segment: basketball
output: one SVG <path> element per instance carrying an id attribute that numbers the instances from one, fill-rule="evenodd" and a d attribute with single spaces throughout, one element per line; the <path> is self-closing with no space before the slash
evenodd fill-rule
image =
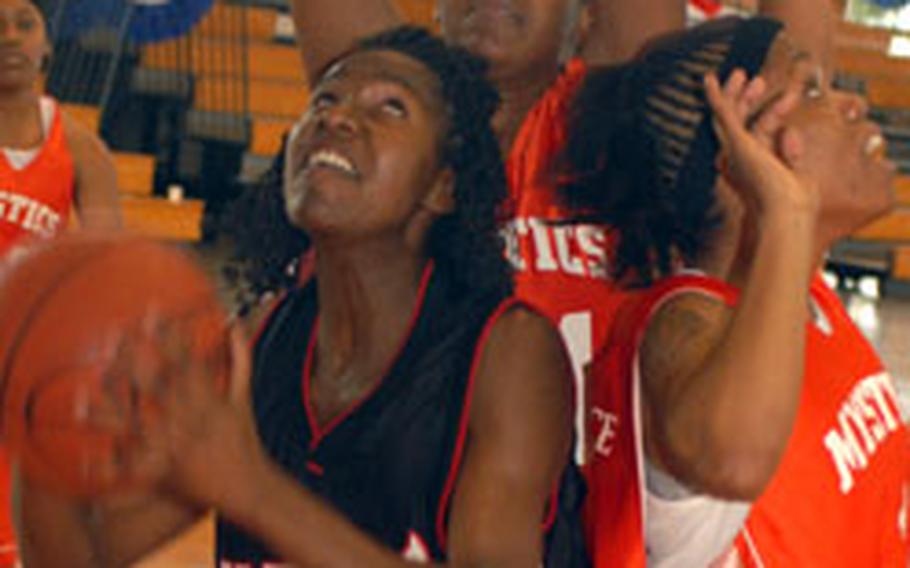
<path id="1" fill-rule="evenodd" d="M 162 335 L 167 334 L 168 343 L 180 343 L 187 357 L 211 363 L 214 376 L 226 385 L 229 353 L 226 338 L 226 319 L 212 283 L 190 257 L 174 248 L 137 237 L 91 236 L 70 236 L 26 248 L 0 268 L 0 388 L 3 434 L 13 459 L 17 459 L 29 477 L 55 491 L 74 496 L 90 497 L 125 488 L 128 482 L 109 473 L 129 439 L 120 432 L 99 427 L 86 418 L 92 409 L 103 408 L 128 424 L 140 413 L 155 411 L 154 403 L 138 392 L 135 376 L 152 373 L 162 365 Z"/>

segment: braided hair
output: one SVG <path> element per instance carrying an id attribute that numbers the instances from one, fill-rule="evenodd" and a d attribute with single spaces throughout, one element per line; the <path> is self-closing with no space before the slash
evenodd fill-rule
<path id="1" fill-rule="evenodd" d="M 715 163 L 720 148 L 701 79 L 711 71 L 723 80 L 736 68 L 742 68 L 751 76 L 759 72 L 771 45 L 782 27 L 780 23 L 766 18 L 728 18 L 710 22 L 687 31 L 664 37 L 632 62 L 591 72 L 574 102 L 569 121 L 569 136 L 564 152 L 562 198 L 576 212 L 574 220 L 608 225 L 618 236 L 618 248 L 612 263 L 613 276 L 627 283 L 645 285 L 672 272 L 679 262 L 692 263 L 709 245 L 722 219 L 714 190 L 717 174 Z"/>
<path id="2" fill-rule="evenodd" d="M 510 293 L 512 288 L 510 268 L 503 254 L 504 246 L 497 222 L 497 214 L 507 198 L 506 179 L 498 142 L 489 123 L 500 102 L 497 92 L 485 77 L 487 66 L 483 60 L 461 48 L 449 46 L 425 29 L 413 26 L 402 26 L 365 39 L 338 59 L 363 51 L 395 51 L 420 62 L 439 79 L 443 101 L 449 112 L 448 131 L 444 136 L 440 162 L 453 170 L 455 207 L 452 212 L 436 220 L 428 234 L 428 255 L 453 278 L 458 293 Z M 264 177 L 236 201 L 226 217 L 225 231 L 234 237 L 236 249 L 235 262 L 225 270 L 229 282 L 240 286 L 240 305 L 248 305 L 264 294 L 290 288 L 297 283 L 296 264 L 310 246 L 310 240 L 304 231 L 292 225 L 287 218 L 282 190 L 284 155 L 283 148 Z"/>

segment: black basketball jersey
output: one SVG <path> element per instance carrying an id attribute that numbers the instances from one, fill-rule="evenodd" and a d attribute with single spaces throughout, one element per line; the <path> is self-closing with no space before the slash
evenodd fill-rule
<path id="1" fill-rule="evenodd" d="M 254 350 L 253 402 L 260 438 L 271 457 L 304 486 L 336 507 L 357 526 L 411 561 L 444 561 L 448 505 L 456 483 L 466 433 L 471 380 L 480 341 L 496 316 L 514 302 L 498 296 L 458 297 L 442 270 L 429 268 L 426 273 L 412 321 L 399 352 L 374 390 L 342 415 L 325 425 L 317 425 L 309 406 L 309 375 L 318 324 L 315 282 L 290 293 L 272 315 Z M 217 554 L 220 565 L 260 566 L 280 562 L 259 542 L 228 523 L 219 520 L 217 534 Z M 572 498 L 559 504 L 552 532 L 561 543 L 552 548 L 563 558 L 584 558 L 577 513 L 581 495 L 577 487 L 581 483 L 573 468 L 563 481 Z M 560 560 L 547 566 L 571 567 L 584 565 Z M 572 516 L 570 523 L 559 522 L 569 511 Z"/>

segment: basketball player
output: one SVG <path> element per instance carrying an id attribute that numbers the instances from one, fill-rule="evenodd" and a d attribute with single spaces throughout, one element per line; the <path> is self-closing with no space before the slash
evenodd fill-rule
<path id="1" fill-rule="evenodd" d="M 509 216 L 506 220 L 507 255 L 516 270 L 516 295 L 538 306 L 560 328 L 569 352 L 576 380 L 581 381 L 584 367 L 605 344 L 609 320 L 622 295 L 605 281 L 612 246 L 608 232 L 599 225 L 552 223 L 569 217 L 559 205 L 551 173 L 566 134 L 564 123 L 567 106 L 590 66 L 614 63 L 630 58 L 649 38 L 684 26 L 686 0 L 437 0 L 438 18 L 444 38 L 490 60 L 490 77 L 502 95 L 503 103 L 493 122 L 505 158 L 510 188 Z M 291 1 L 307 75 L 311 78 L 358 37 L 397 25 L 401 21 L 390 0 L 295 0 Z M 760 3 L 762 12 L 782 17 L 823 58 L 828 55 L 832 26 L 830 0 L 766 0 Z M 582 402 L 585 389 L 577 388 L 577 395 Z"/>
<path id="2" fill-rule="evenodd" d="M 116 228 L 120 224 L 115 173 L 111 156 L 96 136 L 61 112 L 58 105 L 52 98 L 40 95 L 37 89 L 42 69 L 50 53 L 50 45 L 42 12 L 30 0 L 0 0 L 0 257 L 5 256 L 16 243 L 25 238 L 50 238 L 67 229 L 71 210 L 75 207 L 81 225 L 87 228 Z M 9 510 L 9 466 L 0 447 L 0 566 L 13 566 L 16 561 L 16 546 Z"/>
<path id="3" fill-rule="evenodd" d="M 596 566 L 747 566 L 906 567 L 908 562 L 907 517 L 910 504 L 910 437 L 901 422 L 892 383 L 879 358 L 818 274 L 830 245 L 893 207 L 894 166 L 884 158 L 884 141 L 860 97 L 830 88 L 821 68 L 783 32 L 777 21 L 728 19 L 663 39 L 627 65 L 592 73 L 580 96 L 567 148 L 575 175 L 565 193 L 587 221 L 606 223 L 619 233 L 617 276 L 653 285 L 622 308 L 615 321 L 610 349 L 593 364 L 588 422 L 592 451 L 587 519 L 589 542 Z M 727 81 L 722 89 L 714 74 Z"/>
<path id="4" fill-rule="evenodd" d="M 0 225 L 0 255 L 24 236 L 47 238 L 67 229 L 71 209 L 75 208 L 82 226 L 94 229 L 112 229 L 120 226 L 116 176 L 111 156 L 96 135 L 64 114 L 52 98 L 40 95 L 37 90 L 42 69 L 50 55 L 50 45 L 43 16 L 36 4 L 29 0 L 0 0 L 0 135 Z"/>
<path id="5" fill-rule="evenodd" d="M 168 463 L 157 503 L 133 507 L 80 506 L 41 492 L 25 480 L 22 503 L 25 560 L 32 566 L 125 565 L 152 550 L 207 508 L 218 511 L 218 566 L 406 566 L 409 561 L 461 566 L 541 566 L 585 566 L 579 519 L 567 515 L 571 503 L 556 497 L 561 477 L 570 490 L 571 401 L 569 371 L 557 333 L 545 318 L 510 297 L 511 282 L 494 216 L 506 190 L 498 146 L 488 122 L 498 100 L 477 59 L 416 28 L 404 28 L 370 39 L 330 66 L 314 90 L 310 106 L 291 135 L 286 152 L 284 194 L 290 224 L 310 237 L 318 276 L 290 289 L 269 319 L 254 348 L 252 395 L 224 401 L 205 372 L 151 382 L 137 369 L 138 384 L 157 384 L 165 393 L 146 393 L 164 406 L 162 422 L 128 425 L 127 432 L 143 431 L 146 438 L 137 453 L 122 456 L 125 476 L 141 463 Z M 241 362 L 234 387 L 249 381 Z"/>

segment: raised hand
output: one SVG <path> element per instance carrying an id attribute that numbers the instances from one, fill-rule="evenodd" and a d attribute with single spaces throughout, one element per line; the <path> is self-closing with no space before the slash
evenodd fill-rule
<path id="1" fill-rule="evenodd" d="M 788 214 L 802 212 L 814 215 L 818 210 L 819 196 L 818 189 L 813 182 L 788 163 L 798 163 L 798 160 L 784 160 L 782 156 L 797 157 L 802 151 L 802 142 L 798 134 L 785 126 L 785 117 L 799 105 L 800 94 L 792 90 L 785 91 L 754 118 L 750 119 L 765 94 L 766 86 L 760 77 L 749 80 L 743 70 L 736 70 L 722 87 L 714 74 L 705 77 L 705 87 L 709 103 L 714 113 L 714 125 L 722 145 L 722 153 L 719 159 L 721 172 L 743 200 L 748 209 L 759 216 L 781 213 Z"/>

